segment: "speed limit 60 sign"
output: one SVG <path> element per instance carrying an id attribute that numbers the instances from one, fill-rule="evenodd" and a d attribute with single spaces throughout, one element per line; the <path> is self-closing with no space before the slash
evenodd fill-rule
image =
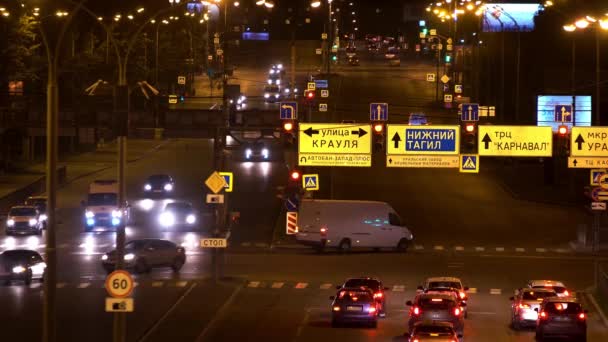
<path id="1" fill-rule="evenodd" d="M 108 293 L 111 297 L 118 298 L 125 298 L 130 296 L 132 292 L 134 287 L 134 283 L 132 278 L 130 274 L 126 271 L 122 270 L 117 270 L 108 275 L 107 279 L 106 277 L 105 287 Z"/>

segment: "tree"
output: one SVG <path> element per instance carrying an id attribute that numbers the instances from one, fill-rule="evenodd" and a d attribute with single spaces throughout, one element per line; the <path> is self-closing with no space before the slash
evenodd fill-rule
<path id="1" fill-rule="evenodd" d="M 37 25 L 39 25 L 35 17 L 23 12 L 17 19 L 16 25 L 8 27 L 7 31 L 7 44 L 1 53 L 3 58 L 7 63 L 6 68 L 6 74 L 9 81 L 22 81 L 26 83 L 40 80 L 40 72 L 44 64 L 42 60 L 40 52 L 38 50 L 41 45 L 37 36 Z"/>

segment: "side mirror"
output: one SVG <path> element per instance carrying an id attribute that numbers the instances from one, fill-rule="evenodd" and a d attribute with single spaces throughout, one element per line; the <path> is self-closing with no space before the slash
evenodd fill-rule
<path id="1" fill-rule="evenodd" d="M 337 285 L 336 288 L 337 290 L 338 288 L 338 290 L 342 288 L 342 286 L 341 285 Z"/>
<path id="2" fill-rule="evenodd" d="M 331 300 L 335 300 L 335 296 L 330 296 L 329 299 Z"/>
<path id="3" fill-rule="evenodd" d="M 468 285 L 467 287 L 466 285 L 464 288 L 464 291 L 468 291 L 469 289 Z"/>
<path id="4" fill-rule="evenodd" d="M 536 308 L 533 310 L 538 313 L 540 311 L 538 310 L 540 309 Z"/>
<path id="5" fill-rule="evenodd" d="M 406 302 L 406 306 L 412 306 L 413 304 L 411 300 L 409 300 Z"/>
<path id="6" fill-rule="evenodd" d="M 514 301 L 514 297 L 512 296 L 508 298 L 510 299 L 508 300 Z"/>

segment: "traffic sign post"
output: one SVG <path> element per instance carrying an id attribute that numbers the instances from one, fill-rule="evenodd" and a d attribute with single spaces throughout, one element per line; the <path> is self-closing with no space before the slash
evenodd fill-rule
<path id="1" fill-rule="evenodd" d="M 185 85 L 186 83 L 186 77 L 184 76 L 178 76 L 177 81 L 178 84 L 181 85 Z"/>
<path id="2" fill-rule="evenodd" d="M 570 148 L 572 157 L 608 157 L 608 127 L 590 127 L 574 126 L 571 133 Z"/>
<path id="3" fill-rule="evenodd" d="M 453 101 L 453 95 L 451 94 L 444 94 L 444 102 L 447 103 L 452 103 Z"/>
<path id="4" fill-rule="evenodd" d="M 109 297 L 111 298 L 106 298 L 105 303 L 105 311 L 108 312 L 120 313 L 133 312 L 134 310 L 134 302 L 133 298 L 115 298 Z"/>
<path id="5" fill-rule="evenodd" d="M 317 89 L 328 89 L 328 80 L 314 80 L 316 90 Z"/>
<path id="6" fill-rule="evenodd" d="M 481 125 L 477 127 L 479 131 L 478 136 L 479 156 L 485 156 L 508 157 L 551 157 L 553 152 L 552 147 L 553 134 L 551 126 L 503 126 Z"/>
<path id="7" fill-rule="evenodd" d="M 220 191 L 228 186 L 228 184 L 226 184 L 225 178 L 222 176 L 217 172 L 213 172 L 207 179 L 204 184 L 215 194 L 219 193 Z"/>
<path id="8" fill-rule="evenodd" d="M 460 144 L 460 126 L 412 126 L 400 124 L 389 124 L 387 128 L 387 155 L 458 155 Z"/>
<path id="9" fill-rule="evenodd" d="M 460 173 L 479 173 L 479 162 L 480 160 L 479 155 L 475 154 L 461 154 L 460 157 L 460 167 L 459 169 Z"/>
<path id="10" fill-rule="evenodd" d="M 458 85 L 458 84 L 454 86 L 454 91 L 456 94 L 460 94 L 464 91 L 462 91 L 462 88 L 463 90 L 462 85 Z"/>
<path id="11" fill-rule="evenodd" d="M 386 103 L 370 103 L 370 121 L 387 121 L 388 119 L 388 104 Z"/>
<path id="12" fill-rule="evenodd" d="M 302 186 L 305 191 L 315 191 L 319 190 L 319 175 L 317 174 L 306 174 L 302 176 Z"/>
<path id="13" fill-rule="evenodd" d="M 298 117 L 298 109 L 297 102 L 293 101 L 294 102 L 281 102 L 279 106 L 280 110 L 280 119 L 285 120 L 296 120 Z"/>
<path id="14" fill-rule="evenodd" d="M 322 112 L 327 112 L 328 110 L 328 104 L 326 103 L 319 103 L 319 111 Z"/>
<path id="15" fill-rule="evenodd" d="M 314 82 L 308 82 L 307 85 L 307 90 L 316 90 L 316 83 Z"/>
<path id="16" fill-rule="evenodd" d="M 469 103 L 465 103 L 467 104 L 462 104 L 461 119 L 461 121 L 479 121 L 479 104 Z"/>
<path id="17" fill-rule="evenodd" d="M 326 98 L 329 97 L 329 90 L 325 89 L 321 90 L 321 96 L 322 98 Z"/>
<path id="18" fill-rule="evenodd" d="M 589 169 L 602 168 L 608 168 L 608 157 L 568 157 L 568 168 L 585 168 Z"/>
<path id="19" fill-rule="evenodd" d="M 200 240 L 200 247 L 203 248 L 227 248 L 227 239 L 219 238 L 205 238 Z"/>
<path id="20" fill-rule="evenodd" d="M 427 75 L 426 73 L 426 81 L 429 82 L 435 82 L 436 80 L 436 74 L 432 73 L 428 73 Z"/>
<path id="21" fill-rule="evenodd" d="M 449 82 L 450 81 L 450 77 L 446 75 L 443 75 L 440 79 L 441 82 L 445 84 Z"/>
<path id="22" fill-rule="evenodd" d="M 299 152 L 298 158 L 300 166 L 336 166 L 371 167 L 371 125 L 358 124 L 310 123 L 301 123 L 298 132 L 299 136 L 298 140 Z"/>
<path id="23" fill-rule="evenodd" d="M 107 292 L 111 297 L 116 298 L 125 298 L 130 296 L 133 290 L 134 286 L 133 278 L 131 276 L 128 271 L 122 270 L 116 270 L 107 276 L 105 283 L 105 288 Z"/>
<path id="24" fill-rule="evenodd" d="M 599 186 L 600 184 L 600 177 L 604 174 L 606 173 L 606 169 L 594 169 L 590 170 L 590 185 L 595 186 Z"/>

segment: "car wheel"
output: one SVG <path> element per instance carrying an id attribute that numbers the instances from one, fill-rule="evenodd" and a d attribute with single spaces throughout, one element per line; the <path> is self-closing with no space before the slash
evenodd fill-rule
<path id="1" fill-rule="evenodd" d="M 178 257 L 177 256 L 174 260 L 172 265 L 171 266 L 173 272 L 179 272 L 181 268 L 182 268 L 184 264 L 184 260 L 182 258 Z"/>
<path id="2" fill-rule="evenodd" d="M 377 327 L 377 321 L 373 321 L 370 323 L 370 327 L 374 329 L 378 328 Z"/>
<path id="3" fill-rule="evenodd" d="M 142 258 L 141 258 L 137 260 L 135 267 L 135 271 L 140 274 L 149 272 L 150 270 L 150 269 L 146 261 Z"/>
<path id="4" fill-rule="evenodd" d="M 397 246 L 397 251 L 402 252 L 407 252 L 410 242 L 406 239 L 404 238 L 400 240 Z"/>
<path id="5" fill-rule="evenodd" d="M 349 252 L 351 249 L 351 243 L 349 239 L 343 239 L 340 243 L 338 247 L 339 251 L 343 253 Z"/>

